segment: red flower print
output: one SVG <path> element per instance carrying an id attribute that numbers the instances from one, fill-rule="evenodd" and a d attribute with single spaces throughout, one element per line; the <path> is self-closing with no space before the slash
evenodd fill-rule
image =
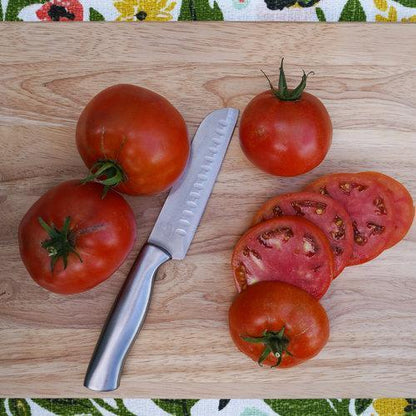
<path id="1" fill-rule="evenodd" d="M 83 7 L 81 3 L 77 0 L 51 0 L 44 4 L 36 13 L 38 18 L 43 21 L 83 21 Z"/>

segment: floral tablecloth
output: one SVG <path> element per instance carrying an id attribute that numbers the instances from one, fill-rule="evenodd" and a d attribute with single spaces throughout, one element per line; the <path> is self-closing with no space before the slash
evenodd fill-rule
<path id="1" fill-rule="evenodd" d="M 0 0 L 0 20 L 13 21 L 126 21 L 131 22 L 192 20 L 241 21 L 323 21 L 412 22 L 416 22 L 416 0 Z M 53 416 L 97 415 L 112 416 L 161 416 L 165 415 L 182 416 L 312 416 L 416 416 L 416 399 L 402 398 L 352 399 L 307 399 L 291 400 L 275 399 L 271 400 L 187 399 L 178 400 L 146 399 L 50 399 L 8 398 L 0 400 L 0 416 Z"/>
<path id="2" fill-rule="evenodd" d="M 3 20 L 13 21 L 17 20 L 32 21 L 132 21 L 136 22 L 153 21 L 199 20 L 268 21 L 368 21 L 391 22 L 416 22 L 416 0 L 0 0 L 0 14 Z"/>
<path id="3" fill-rule="evenodd" d="M 130 399 L 0 399 L 0 416 L 43 416 L 50 415 L 71 416 L 80 415 L 131 416 L 268 416 L 408 416 L 416 416 L 416 399 L 397 399 L 379 398 L 377 399 L 325 399 L 291 400 L 230 400 L 226 399 L 216 400 L 198 400 Z"/>

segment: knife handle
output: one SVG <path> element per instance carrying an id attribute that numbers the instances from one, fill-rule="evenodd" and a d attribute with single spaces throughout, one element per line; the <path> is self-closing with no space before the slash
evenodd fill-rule
<path id="1" fill-rule="evenodd" d="M 154 245 L 147 243 L 143 247 L 132 267 L 108 317 L 94 351 L 84 381 L 84 386 L 95 391 L 111 391 L 118 388 L 122 369 L 127 354 L 144 322 L 150 301 L 153 284 L 158 269 L 162 264 L 171 259 L 170 255 L 162 249 Z"/>

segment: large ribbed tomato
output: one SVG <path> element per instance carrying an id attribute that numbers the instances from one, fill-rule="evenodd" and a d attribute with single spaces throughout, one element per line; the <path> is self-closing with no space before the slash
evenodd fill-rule
<path id="1" fill-rule="evenodd" d="M 273 281 L 263 281 L 250 286 L 235 298 L 229 310 L 229 327 L 231 336 L 238 349 L 261 364 L 272 366 L 289 367 L 299 364 L 317 355 L 327 342 L 329 335 L 329 321 L 323 306 L 306 292 L 296 287 L 286 283 Z"/>
<path id="2" fill-rule="evenodd" d="M 62 183 L 51 189 L 35 202 L 22 219 L 19 228 L 19 247 L 23 262 L 32 278 L 41 286 L 56 293 L 67 294 L 83 292 L 97 285 L 111 276 L 122 264 L 132 247 L 136 236 L 136 225 L 133 211 L 121 195 L 110 190 L 104 199 L 102 198 L 103 186 L 95 183 L 80 184 L 79 179 Z"/>
<path id="3" fill-rule="evenodd" d="M 103 90 L 90 101 L 83 111 L 77 124 L 76 137 L 78 150 L 87 167 L 92 170 L 87 180 L 97 180 L 108 187 L 116 187 L 118 191 L 132 195 L 151 194 L 168 189 L 180 176 L 187 162 L 190 150 L 185 121 L 178 110 L 166 99 L 153 91 L 133 85 L 121 84 Z"/>

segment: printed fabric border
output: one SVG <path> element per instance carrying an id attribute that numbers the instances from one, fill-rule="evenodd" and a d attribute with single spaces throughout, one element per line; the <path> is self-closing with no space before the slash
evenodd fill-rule
<path id="1" fill-rule="evenodd" d="M 125 21 L 129 22 L 190 20 L 197 21 L 207 20 L 214 21 L 321 21 L 403 22 L 416 22 L 416 0 L 0 0 L 0 14 L 1 20 L 12 21 Z"/>
<path id="2" fill-rule="evenodd" d="M 376 416 L 416 416 L 416 399 L 390 398 L 367 399 L 363 398 L 351 399 L 267 399 L 263 400 L 211 399 L 180 399 L 176 400 L 164 399 L 40 399 L 7 398 L 9 399 L 0 399 L 0 416 L 49 416 L 53 415 L 66 416 L 84 415 L 103 416 L 216 416 Z"/>

